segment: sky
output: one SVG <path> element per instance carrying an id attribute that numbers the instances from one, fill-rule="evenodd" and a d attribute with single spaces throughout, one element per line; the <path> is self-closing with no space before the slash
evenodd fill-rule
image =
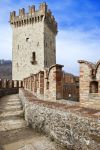
<path id="1" fill-rule="evenodd" d="M 58 24 L 58 33 L 56 43 L 56 56 L 57 64 L 61 64 L 64 65 L 64 70 L 73 74 L 78 75 L 79 73 L 79 65 L 76 60 L 87 60 L 95 63 L 99 60 L 100 60 L 100 12 L 100 0 L 45 0 L 52 12 L 55 17 Z M 0 52 L 0 59 L 12 59 L 12 30 L 9 24 L 9 16 L 10 12 L 14 10 L 18 12 L 19 9 L 24 7 L 28 12 L 28 6 L 35 4 L 38 10 L 39 4 L 44 1 L 38 0 L 0 0 Z"/>

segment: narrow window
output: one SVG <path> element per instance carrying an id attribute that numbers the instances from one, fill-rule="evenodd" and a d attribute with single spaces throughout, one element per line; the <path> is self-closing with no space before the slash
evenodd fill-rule
<path id="1" fill-rule="evenodd" d="M 29 38 L 26 38 L 26 42 L 30 41 L 29 40 Z"/>
<path id="2" fill-rule="evenodd" d="M 19 44 L 18 46 L 18 51 L 19 49 Z"/>
<path id="3" fill-rule="evenodd" d="M 49 82 L 47 80 L 46 87 L 47 91 L 49 88 Z"/>
<path id="4" fill-rule="evenodd" d="M 34 52 L 32 52 L 31 63 L 32 64 L 36 64 L 37 63 L 36 60 L 36 53 Z"/>
<path id="5" fill-rule="evenodd" d="M 32 57 L 33 61 L 36 61 L 36 55 L 34 51 L 32 54 Z"/>

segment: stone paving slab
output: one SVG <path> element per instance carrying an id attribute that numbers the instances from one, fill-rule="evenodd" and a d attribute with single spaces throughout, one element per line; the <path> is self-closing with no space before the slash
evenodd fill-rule
<path id="1" fill-rule="evenodd" d="M 0 113 L 0 117 L 15 116 L 23 116 L 24 115 L 23 112 L 25 111 L 21 110 L 17 110 L 15 111 L 11 112 L 13 111 L 5 111 L 7 112 L 3 111 L 5 112 L 2 111 L 2 113 Z"/>
<path id="2" fill-rule="evenodd" d="M 24 112 L 22 106 L 21 101 L 18 96 L 17 93 L 16 95 L 12 95 L 6 96 L 0 99 L 0 131 L 5 131 L 15 129 L 23 128 L 27 126 L 27 124 L 23 117 L 24 116 Z M 16 98 L 16 102 L 15 100 Z"/>
<path id="3" fill-rule="evenodd" d="M 24 114 L 22 107 L 21 102 L 18 96 L 19 95 L 10 95 L 12 96 L 7 96 L 3 98 L 0 99 L 0 150 L 64 150 L 63 148 L 59 148 L 54 142 L 50 141 L 50 139 L 44 135 L 34 132 L 31 128 L 27 127 L 27 124 L 23 117 L 22 117 Z"/>
<path id="4" fill-rule="evenodd" d="M 12 130 L 8 132 L 1 132 L 0 137 L 0 144 L 3 150 L 64 150 L 64 148 L 62 148 L 58 145 L 53 142 L 46 136 L 39 133 L 37 133 L 33 130 L 29 128 L 22 128 L 24 129 Z"/>

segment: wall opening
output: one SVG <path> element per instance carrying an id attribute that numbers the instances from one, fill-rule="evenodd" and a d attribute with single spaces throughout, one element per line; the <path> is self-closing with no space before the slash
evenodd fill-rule
<path id="1" fill-rule="evenodd" d="M 97 81 L 94 81 L 90 82 L 90 93 L 98 93 L 98 82 Z"/>
<path id="2" fill-rule="evenodd" d="M 36 56 L 35 52 L 32 52 L 32 57 L 33 61 L 36 61 Z"/>
<path id="3" fill-rule="evenodd" d="M 26 38 L 26 42 L 30 41 L 29 40 L 29 38 Z"/>
<path id="4" fill-rule="evenodd" d="M 48 91 L 49 87 L 49 82 L 47 80 L 46 84 L 46 88 Z"/>
<path id="5" fill-rule="evenodd" d="M 36 64 L 36 53 L 34 52 L 32 52 L 32 56 L 31 61 L 32 64 Z"/>
<path id="6" fill-rule="evenodd" d="M 19 44 L 18 46 L 18 51 L 19 49 Z"/>

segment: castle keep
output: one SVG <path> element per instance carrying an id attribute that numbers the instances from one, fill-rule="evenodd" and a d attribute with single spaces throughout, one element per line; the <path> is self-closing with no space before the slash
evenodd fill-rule
<path id="1" fill-rule="evenodd" d="M 16 12 L 14 11 L 10 13 L 10 23 L 12 27 L 13 33 L 13 41 L 12 45 L 13 57 L 12 75 L 12 79 L 15 80 L 23 80 L 23 78 L 28 77 L 31 73 L 33 74 L 37 73 L 45 68 L 49 68 L 51 65 L 56 64 L 56 40 L 57 28 L 57 24 L 53 15 L 52 14 L 52 13 L 47 7 L 46 3 L 42 3 L 39 7 L 39 10 L 35 10 L 35 6 L 34 5 L 30 7 L 29 8 L 29 12 L 27 13 L 25 13 L 25 9 L 23 8 L 19 10 L 19 14 L 20 15 L 16 16 Z"/>

